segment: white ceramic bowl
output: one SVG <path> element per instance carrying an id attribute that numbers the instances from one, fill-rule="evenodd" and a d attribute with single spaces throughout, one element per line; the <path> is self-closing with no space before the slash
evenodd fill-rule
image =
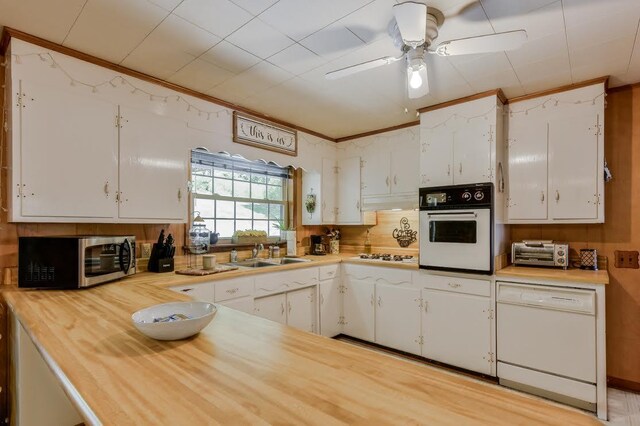
<path id="1" fill-rule="evenodd" d="M 132 321 L 135 327 L 141 332 L 147 336 L 159 340 L 180 340 L 195 335 L 208 325 L 215 315 L 217 310 L 213 304 L 205 302 L 171 302 L 152 306 L 135 312 L 132 316 Z M 167 317 L 174 314 L 181 314 L 190 318 L 169 322 L 154 322 L 154 319 Z"/>

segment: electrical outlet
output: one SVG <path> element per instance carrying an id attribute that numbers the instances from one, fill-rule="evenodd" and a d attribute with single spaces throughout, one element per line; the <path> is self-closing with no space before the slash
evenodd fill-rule
<path id="1" fill-rule="evenodd" d="M 151 253 L 151 244 L 149 243 L 144 243 L 142 244 L 141 245 L 141 258 L 149 258 Z"/>
<path id="2" fill-rule="evenodd" d="M 639 269 L 639 251 L 621 251 L 615 250 L 615 268 L 626 268 Z"/>

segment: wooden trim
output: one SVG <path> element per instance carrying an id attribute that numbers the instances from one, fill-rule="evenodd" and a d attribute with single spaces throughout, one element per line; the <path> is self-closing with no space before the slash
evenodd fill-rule
<path id="1" fill-rule="evenodd" d="M 607 89 L 607 93 L 613 93 L 627 90 L 631 90 L 635 88 L 640 87 L 640 82 L 636 82 L 638 83 L 633 83 L 615 87 Z"/>
<path id="2" fill-rule="evenodd" d="M 418 112 L 421 113 L 432 111 L 459 104 L 491 96 L 496 96 L 500 99 L 502 103 L 506 103 L 507 99 L 501 89 L 495 89 L 456 99 L 435 105 L 433 105 L 418 109 Z"/>
<path id="3" fill-rule="evenodd" d="M 343 142 L 364 137 L 387 132 L 393 131 L 410 127 L 417 126 L 421 123 L 419 120 L 385 128 L 374 130 L 353 135 L 349 136 L 341 137 L 335 139 L 335 142 Z"/>
<path id="4" fill-rule="evenodd" d="M 608 375 L 607 380 L 608 386 L 619 389 L 636 392 L 640 392 L 640 383 L 638 382 L 628 380 L 614 377 Z"/>
<path id="5" fill-rule="evenodd" d="M 62 54 L 67 55 L 98 66 L 105 68 L 154 84 L 156 84 L 174 91 L 220 105 L 224 107 L 256 116 L 280 125 L 286 126 L 309 134 L 318 137 L 335 142 L 335 138 L 330 137 L 321 133 L 270 116 L 212 96 L 204 94 L 131 69 L 50 41 L 29 34 L 9 27 L 4 27 L 0 41 L 0 53 L 4 54 L 11 38 L 16 38 Z"/>
<path id="6" fill-rule="evenodd" d="M 233 114 L 233 120 L 232 125 L 233 129 L 233 141 L 236 143 L 242 144 L 270 151 L 292 156 L 298 156 L 298 137 L 297 130 L 291 127 L 278 124 L 272 121 L 263 119 L 263 118 L 242 112 L 234 111 Z M 294 134 L 294 149 L 293 151 L 286 149 L 257 142 L 244 138 L 238 135 L 238 118 L 243 118 L 261 123 L 267 126 L 290 132 Z"/>
<path id="7" fill-rule="evenodd" d="M 508 104 L 519 102 L 535 98 L 552 95 L 553 94 L 567 91 L 584 87 L 589 86 L 600 83 L 604 83 L 606 92 L 608 88 L 608 81 L 609 77 L 605 76 L 573 84 L 561 86 L 556 88 L 541 91 L 517 97 L 507 100 Z"/>

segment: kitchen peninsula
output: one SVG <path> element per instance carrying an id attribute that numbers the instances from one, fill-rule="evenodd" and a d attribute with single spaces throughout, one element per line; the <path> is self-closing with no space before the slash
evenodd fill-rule
<path id="1" fill-rule="evenodd" d="M 149 305 L 188 298 L 165 288 L 162 277 L 143 273 L 129 279 L 76 292 L 4 290 L 4 295 L 14 322 L 10 322 L 14 340 L 23 333 L 17 351 L 23 351 L 31 341 L 86 424 L 205 424 L 310 423 L 317 424 L 362 423 L 533 424 L 597 424 L 597 420 L 585 413 L 510 391 L 491 384 L 408 362 L 305 332 L 221 306 L 215 320 L 197 336 L 184 341 L 162 342 L 149 339 L 136 332 L 130 320 L 131 313 Z M 337 257 L 323 262 L 341 262 Z M 182 278 L 187 284 L 194 278 Z"/>

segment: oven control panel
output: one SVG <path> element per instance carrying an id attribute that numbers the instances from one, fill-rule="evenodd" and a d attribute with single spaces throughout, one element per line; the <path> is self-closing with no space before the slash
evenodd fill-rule
<path id="1" fill-rule="evenodd" d="M 442 187 L 420 188 L 420 208 L 423 210 L 429 210 L 476 207 L 490 207 L 492 203 L 493 191 L 493 184 L 488 183 L 484 184 L 461 185 Z"/>

